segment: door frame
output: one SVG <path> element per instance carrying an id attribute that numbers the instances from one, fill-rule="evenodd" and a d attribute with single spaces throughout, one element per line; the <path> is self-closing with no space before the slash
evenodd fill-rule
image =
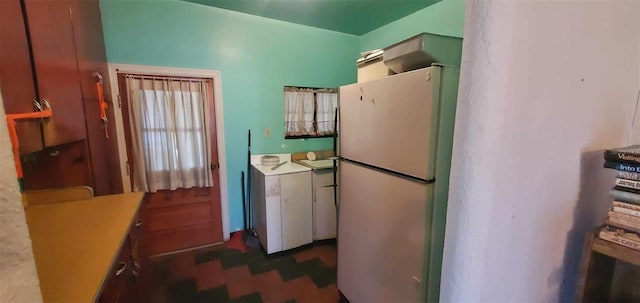
<path id="1" fill-rule="evenodd" d="M 121 105 L 118 97 L 119 91 L 117 73 L 126 73 L 151 74 L 166 76 L 174 76 L 207 78 L 212 80 L 214 89 L 213 93 L 216 124 L 216 130 L 219 170 L 219 177 L 221 212 L 223 239 L 228 240 L 230 236 L 229 211 L 228 195 L 225 139 L 224 135 L 223 104 L 221 87 L 221 77 L 220 72 L 216 70 L 194 69 L 170 67 L 141 65 L 119 64 L 110 64 L 108 66 L 112 95 L 114 99 L 112 104 L 120 109 Z M 123 119 L 121 110 L 114 110 L 120 166 L 120 173 L 123 186 L 125 192 L 129 192 L 131 187 L 127 167 L 127 154 Z"/>

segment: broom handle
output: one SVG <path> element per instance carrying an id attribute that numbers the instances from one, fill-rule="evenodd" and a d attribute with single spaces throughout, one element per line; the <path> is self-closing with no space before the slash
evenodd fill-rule
<path id="1" fill-rule="evenodd" d="M 249 226 L 248 229 L 252 229 L 253 227 L 252 204 L 251 201 L 251 176 L 250 172 L 247 178 L 247 190 L 249 194 L 247 195 L 248 215 L 248 222 Z M 248 146 L 247 165 L 247 169 L 250 170 L 251 168 L 251 159 L 250 161 L 251 153 L 251 131 L 249 128 L 248 133 Z"/>
<path id="2" fill-rule="evenodd" d="M 243 170 L 241 173 L 241 183 L 242 195 L 243 219 L 243 226 L 246 231 L 247 228 L 247 214 L 246 203 L 245 184 L 245 174 Z"/>

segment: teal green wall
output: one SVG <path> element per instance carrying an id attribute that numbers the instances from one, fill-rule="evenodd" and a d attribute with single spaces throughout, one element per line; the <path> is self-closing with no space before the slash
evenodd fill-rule
<path id="1" fill-rule="evenodd" d="M 419 11 L 365 34 L 361 36 L 360 47 L 360 51 L 383 48 L 423 32 L 462 38 L 464 26 L 465 6 L 465 0 L 443 0 Z"/>
<path id="2" fill-rule="evenodd" d="M 243 224 L 240 173 L 246 169 L 247 143 L 247 130 L 251 128 L 253 137 L 252 146 L 254 153 L 268 153 L 331 149 L 331 139 L 284 140 L 283 127 L 283 86 L 336 87 L 356 81 L 355 61 L 359 52 L 359 37 L 234 12 L 181 1 L 135 1 L 101 0 L 103 28 L 108 59 L 109 63 L 115 63 L 219 70 L 221 74 L 222 85 L 230 219 L 230 231 L 241 229 Z M 273 134 L 268 139 L 264 135 L 265 128 L 271 128 Z"/>
<path id="3" fill-rule="evenodd" d="M 115 63 L 217 70 L 221 73 L 222 85 L 230 219 L 230 231 L 242 228 L 242 217 L 240 173 L 246 170 L 247 130 L 251 129 L 253 134 L 252 147 L 253 153 L 281 153 L 314 150 L 331 149 L 331 139 L 283 140 L 283 86 L 335 87 L 356 81 L 355 61 L 361 51 L 388 46 L 422 32 L 458 37 L 463 35 L 465 0 L 444 0 L 415 13 L 359 37 L 230 11 L 177 0 L 101 0 L 102 20 L 108 63 Z M 268 139 L 264 135 L 265 128 L 270 128 L 273 134 Z"/>

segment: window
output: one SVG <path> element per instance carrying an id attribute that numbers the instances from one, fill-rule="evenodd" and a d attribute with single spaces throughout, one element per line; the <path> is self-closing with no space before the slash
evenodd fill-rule
<path id="1" fill-rule="evenodd" d="M 285 116 L 285 138 L 333 137 L 335 127 L 335 112 L 337 107 L 338 97 L 336 89 L 326 88 L 311 88 L 284 86 Z"/>
<path id="2" fill-rule="evenodd" d="M 140 108 L 137 116 L 141 118 L 141 129 L 143 145 L 149 150 L 149 154 L 158 155 L 145 160 L 150 163 L 148 170 L 156 172 L 165 172 L 173 170 L 185 169 L 190 170 L 207 166 L 206 153 L 203 153 L 206 135 L 203 118 L 203 103 L 200 92 L 195 91 L 191 92 L 177 90 L 169 91 L 139 90 L 139 102 Z"/>
<path id="3" fill-rule="evenodd" d="M 126 106 L 129 116 L 130 124 L 134 179 L 134 183 L 137 189 L 149 192 L 160 190 L 173 190 L 178 188 L 204 187 L 213 185 L 209 167 L 211 151 L 210 144 L 210 92 L 208 80 L 195 78 L 177 78 L 136 75 L 125 75 L 128 95 Z"/>

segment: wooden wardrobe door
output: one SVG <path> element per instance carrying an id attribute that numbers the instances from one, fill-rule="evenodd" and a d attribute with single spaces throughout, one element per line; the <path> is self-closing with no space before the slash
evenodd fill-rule
<path id="1" fill-rule="evenodd" d="M 0 5 L 0 88 L 6 114 L 24 113 L 33 112 L 33 101 L 36 96 L 29 54 L 27 34 L 19 0 L 1 0 Z M 20 154 L 30 153 L 42 149 L 42 138 L 40 126 L 40 121 L 20 121 L 16 126 L 20 144 Z"/>
<path id="2" fill-rule="evenodd" d="M 117 109 L 117 103 L 114 104 L 111 94 L 103 35 L 100 9 L 98 0 L 73 0 L 71 4 L 72 14 L 72 20 L 79 71 L 82 95 L 84 106 L 84 113 L 86 118 L 87 136 L 90 153 L 94 191 L 96 195 L 119 193 L 123 192 L 121 177 L 115 124 L 114 109 Z M 107 126 L 108 130 L 108 139 L 106 136 L 103 123 L 100 116 L 100 108 L 96 85 L 95 72 L 102 76 L 104 97 L 108 105 L 106 112 L 108 120 Z"/>
<path id="3" fill-rule="evenodd" d="M 54 146 L 84 139 L 86 138 L 86 132 L 77 58 L 72 23 L 71 5 L 69 1 L 57 0 L 25 0 L 25 5 L 31 38 L 34 62 L 38 80 L 38 86 L 40 97 L 48 100 L 53 110 L 53 117 L 44 121 L 44 146 Z"/>

